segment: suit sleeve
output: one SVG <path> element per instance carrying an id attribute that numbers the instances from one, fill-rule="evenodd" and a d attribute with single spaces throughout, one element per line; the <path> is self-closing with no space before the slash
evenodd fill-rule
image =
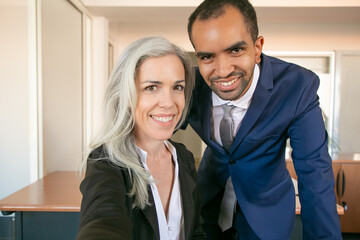
<path id="1" fill-rule="evenodd" d="M 88 159 L 86 173 L 85 177 L 80 186 L 80 189 L 83 195 L 81 206 L 79 232 L 78 230 L 77 240 L 96 240 L 105 239 L 109 240 L 116 239 L 131 239 L 132 224 L 129 216 L 128 209 L 126 205 L 126 195 L 127 193 L 124 179 L 124 175 L 120 168 L 113 165 L 108 160 L 94 160 Z"/>
<path id="2" fill-rule="evenodd" d="M 291 146 L 293 150 L 292 157 L 298 178 L 298 186 L 301 205 L 301 217 L 303 225 L 304 239 L 341 239 L 339 219 L 336 208 L 336 200 L 334 190 L 334 177 L 332 167 L 332 161 L 328 152 L 328 138 L 323 121 L 318 99 L 317 92 L 319 84 L 319 80 L 316 76 L 309 81 L 302 94 L 296 110 L 296 115 L 288 131 Z"/>

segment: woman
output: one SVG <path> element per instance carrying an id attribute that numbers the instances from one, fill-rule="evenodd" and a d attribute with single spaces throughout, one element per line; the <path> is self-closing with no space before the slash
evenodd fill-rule
<path id="1" fill-rule="evenodd" d="M 193 156 L 183 145 L 168 140 L 176 128 L 185 118 L 194 84 L 193 70 L 188 56 L 180 49 L 163 38 L 153 37 L 137 40 L 125 49 L 111 75 L 110 80 L 105 96 L 105 118 L 103 128 L 91 145 L 91 152 L 87 160 L 87 168 L 85 177 L 81 184 L 80 189 L 83 195 L 79 231 L 77 239 L 162 239 L 204 239 L 204 234 L 200 225 L 200 209 L 196 181 L 196 173 Z"/>

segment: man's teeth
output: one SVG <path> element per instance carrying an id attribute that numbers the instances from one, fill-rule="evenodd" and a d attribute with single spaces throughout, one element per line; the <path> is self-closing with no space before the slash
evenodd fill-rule
<path id="1" fill-rule="evenodd" d="M 237 78 L 234 79 L 228 82 L 220 82 L 219 84 L 223 86 L 230 86 L 231 85 L 239 79 Z"/>
<path id="2" fill-rule="evenodd" d="M 152 118 L 158 121 L 166 123 L 164 122 L 168 122 L 172 120 L 173 118 L 173 116 L 169 117 L 162 117 L 152 116 Z"/>

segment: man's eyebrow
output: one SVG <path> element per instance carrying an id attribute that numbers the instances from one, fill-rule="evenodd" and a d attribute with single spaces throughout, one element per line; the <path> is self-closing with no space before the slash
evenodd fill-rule
<path id="1" fill-rule="evenodd" d="M 240 41 L 238 42 L 237 42 L 233 44 L 229 47 L 224 50 L 224 52 L 231 51 L 236 48 L 244 47 L 248 45 L 245 41 Z M 203 52 L 199 51 L 201 52 L 196 52 L 196 57 L 199 57 L 197 58 L 204 56 L 212 56 L 215 54 L 211 52 Z"/>
<path id="2" fill-rule="evenodd" d="M 214 53 L 208 52 L 196 52 L 196 57 L 199 57 L 197 58 L 204 56 L 210 56 L 214 55 Z"/>
<path id="3" fill-rule="evenodd" d="M 229 47 L 225 49 L 225 52 L 230 51 L 236 48 L 247 46 L 247 43 L 244 41 L 240 41 L 238 42 L 237 42 L 233 44 Z"/>

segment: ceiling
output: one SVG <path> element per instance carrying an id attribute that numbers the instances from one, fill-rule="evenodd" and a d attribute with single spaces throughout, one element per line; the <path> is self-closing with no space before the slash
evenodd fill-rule
<path id="1" fill-rule="evenodd" d="M 108 19 L 109 22 L 149 22 L 147 21 L 156 22 L 182 22 L 186 20 L 191 13 L 195 8 L 189 7 L 86 7 L 93 16 L 102 16 Z"/>
<path id="2" fill-rule="evenodd" d="M 337 23 L 360 23 L 360 7 L 270 7 L 256 7 L 259 22 L 275 23 L 280 22 L 298 22 Z M 86 7 L 93 16 L 102 16 L 108 19 L 109 22 L 149 22 L 182 22 L 187 21 L 190 14 L 194 11 L 195 7 Z"/>

